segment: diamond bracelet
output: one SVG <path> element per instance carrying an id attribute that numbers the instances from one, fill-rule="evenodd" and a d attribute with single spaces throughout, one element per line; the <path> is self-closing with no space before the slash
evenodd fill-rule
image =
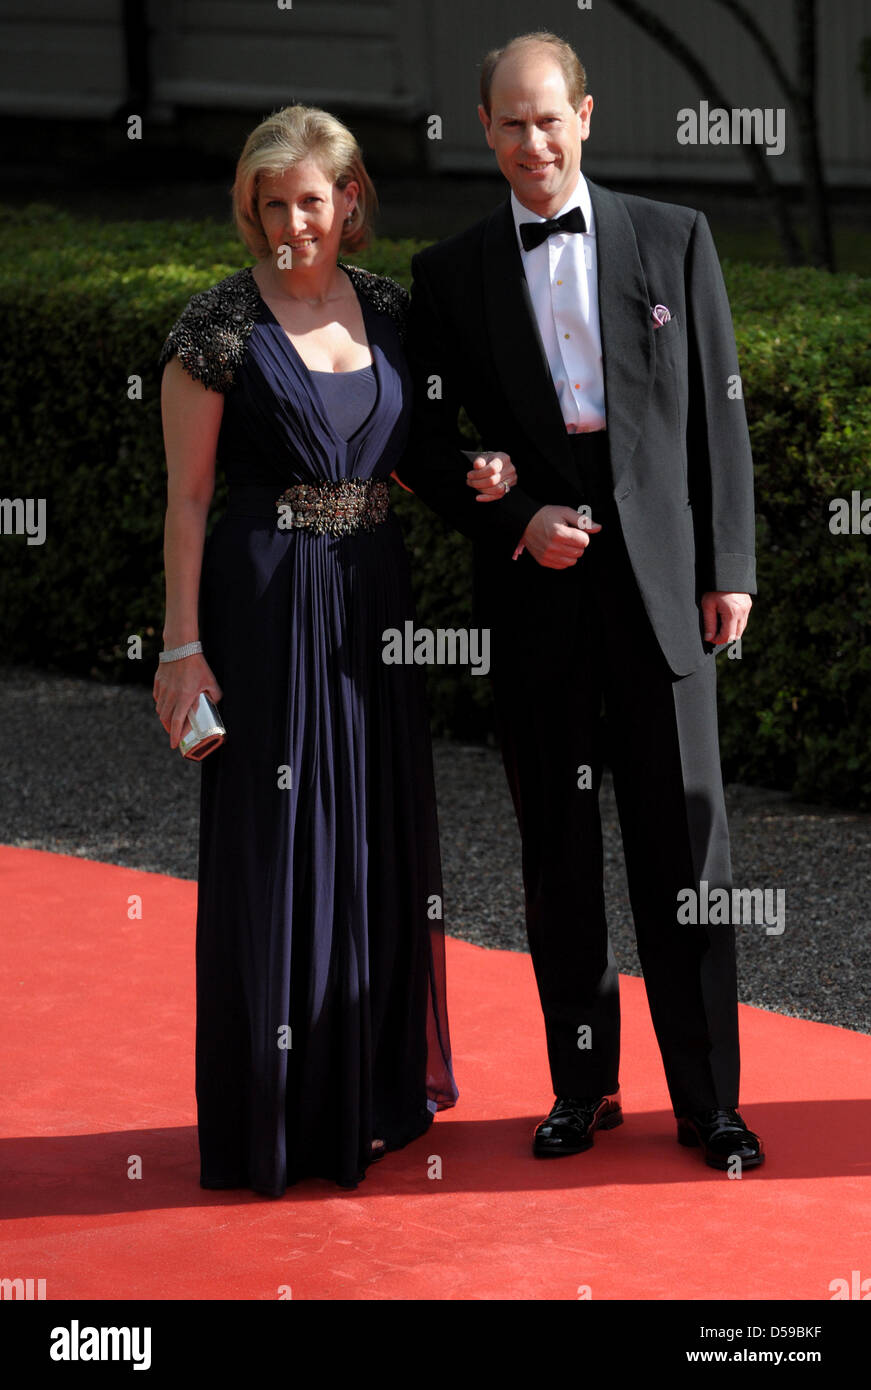
<path id="1" fill-rule="evenodd" d="M 192 654 L 200 653 L 204 650 L 200 641 L 194 641 L 183 645 L 174 649 L 161 651 L 159 654 L 159 659 L 160 663 L 178 660 Z"/>

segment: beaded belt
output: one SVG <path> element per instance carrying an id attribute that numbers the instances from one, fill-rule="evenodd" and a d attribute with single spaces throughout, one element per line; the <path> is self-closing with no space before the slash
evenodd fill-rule
<path id="1" fill-rule="evenodd" d="M 389 483 L 384 479 L 345 479 L 337 482 L 302 483 L 290 486 L 276 498 L 274 491 L 262 486 L 239 486 L 229 488 L 228 511 L 234 514 L 276 518 L 281 529 L 308 529 L 316 534 L 347 535 L 362 530 L 371 530 L 386 520 L 389 512 Z"/>

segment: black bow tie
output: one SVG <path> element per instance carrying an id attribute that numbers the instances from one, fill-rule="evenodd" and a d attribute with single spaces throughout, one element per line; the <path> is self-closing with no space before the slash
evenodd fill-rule
<path id="1" fill-rule="evenodd" d="M 563 233 L 586 233 L 586 224 L 581 208 L 576 206 L 558 218 L 539 222 L 523 222 L 519 227 L 522 244 L 526 252 L 540 245 L 551 235 Z"/>

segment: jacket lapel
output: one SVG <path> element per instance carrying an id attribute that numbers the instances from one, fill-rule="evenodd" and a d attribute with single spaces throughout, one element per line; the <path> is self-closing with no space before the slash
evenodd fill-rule
<path id="1" fill-rule="evenodd" d="M 552 464 L 571 482 L 577 483 L 577 473 L 570 450 L 566 431 L 537 324 L 517 242 L 510 202 L 507 198 L 492 214 L 485 230 L 483 246 L 483 283 L 489 342 L 496 368 L 505 394 L 526 432 Z"/>
<path id="2" fill-rule="evenodd" d="M 612 474 L 615 494 L 625 482 L 652 391 L 654 368 L 653 324 L 650 318 L 648 292 L 631 219 L 622 201 L 610 191 L 588 180 L 594 214 L 599 304 L 607 425 Z"/>

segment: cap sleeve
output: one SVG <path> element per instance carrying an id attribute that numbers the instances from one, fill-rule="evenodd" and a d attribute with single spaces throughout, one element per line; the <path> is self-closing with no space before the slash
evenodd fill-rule
<path id="1" fill-rule="evenodd" d="M 211 288 L 193 295 L 166 337 L 157 362 L 162 369 L 173 356 L 177 356 L 182 366 L 191 377 L 215 392 L 225 393 L 233 387 L 236 372 L 244 359 L 246 344 L 255 323 L 259 301 L 259 295 L 249 269 L 235 273 Z"/>

